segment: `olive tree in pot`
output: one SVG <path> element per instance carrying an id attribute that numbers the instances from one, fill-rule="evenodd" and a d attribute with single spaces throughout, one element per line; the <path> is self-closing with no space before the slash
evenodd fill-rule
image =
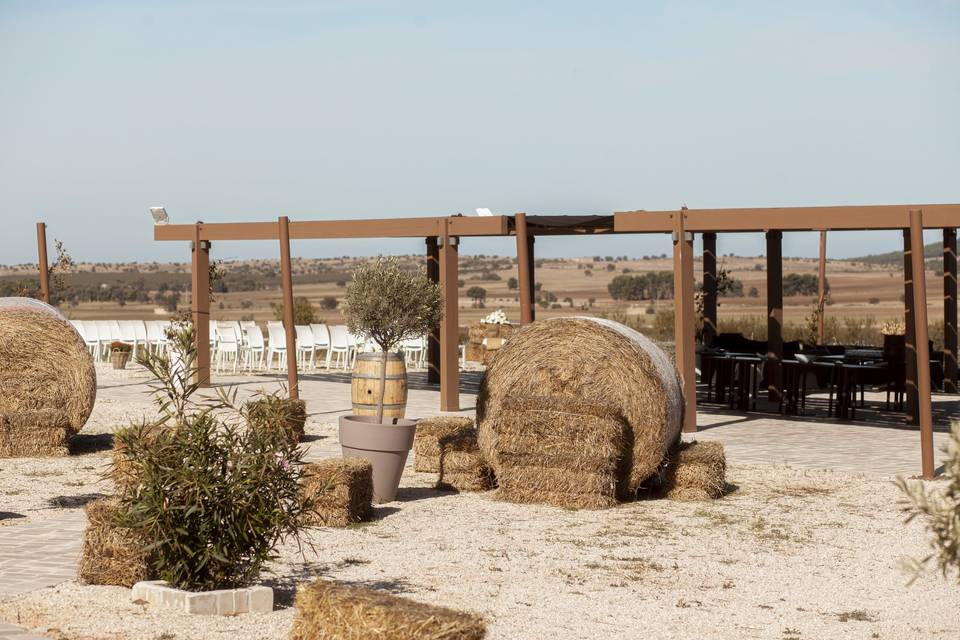
<path id="1" fill-rule="evenodd" d="M 368 336 L 380 347 L 382 359 L 380 365 L 376 416 L 344 416 L 340 418 L 340 440 L 344 457 L 362 457 L 370 460 L 373 466 L 375 502 L 388 502 L 394 499 L 406 459 L 413 442 L 416 424 L 414 420 L 399 418 L 384 419 L 384 402 L 388 353 L 403 340 L 423 335 L 438 327 L 442 314 L 442 296 L 438 285 L 430 281 L 423 271 L 411 274 L 394 258 L 380 258 L 354 269 L 352 280 L 347 287 L 343 310 L 350 332 Z"/>

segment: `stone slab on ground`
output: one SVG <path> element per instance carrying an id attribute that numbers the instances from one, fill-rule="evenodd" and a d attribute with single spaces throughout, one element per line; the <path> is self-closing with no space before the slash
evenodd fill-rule
<path id="1" fill-rule="evenodd" d="M 273 608 L 273 589 L 263 586 L 255 586 L 246 588 L 193 592 L 169 587 L 165 581 L 143 581 L 135 584 L 131 592 L 131 601 L 144 601 L 154 606 L 178 610 L 186 613 L 202 615 L 231 615 L 247 613 L 269 613 Z"/>

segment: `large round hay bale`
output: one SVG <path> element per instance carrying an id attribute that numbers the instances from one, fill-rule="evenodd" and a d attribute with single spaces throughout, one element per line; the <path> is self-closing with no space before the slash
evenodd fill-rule
<path id="1" fill-rule="evenodd" d="M 12 415 L 46 409 L 61 412 L 67 416 L 67 429 L 72 434 L 77 433 L 86 422 L 93 408 L 96 395 L 96 375 L 93 362 L 82 338 L 58 310 L 41 302 L 25 298 L 5 298 L 0 305 L 0 414 Z"/>
<path id="2" fill-rule="evenodd" d="M 615 496 L 625 500 L 663 465 L 670 446 L 678 440 L 683 418 L 683 395 L 678 373 L 662 350 L 639 332 L 609 320 L 573 316 L 537 322 L 516 330 L 489 366 L 481 383 L 477 403 L 478 439 L 485 458 L 499 477 L 544 478 L 537 470 L 548 470 L 551 475 L 570 473 L 569 482 L 556 482 L 557 492 L 564 493 L 563 485 L 605 487 L 603 495 L 594 500 L 580 494 L 570 504 L 608 505 Z M 508 499 L 538 501 L 536 495 L 547 495 L 551 490 L 540 483 L 525 496 L 516 482 Z M 555 497 L 547 502 L 563 503 Z"/>

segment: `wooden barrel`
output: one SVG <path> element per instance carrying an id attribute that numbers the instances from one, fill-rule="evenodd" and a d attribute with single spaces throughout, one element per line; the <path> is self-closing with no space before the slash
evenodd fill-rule
<path id="1" fill-rule="evenodd" d="M 376 415 L 382 354 L 377 353 L 358 354 L 352 377 L 352 406 L 354 415 Z M 408 393 L 406 369 L 403 358 L 397 353 L 388 353 L 384 400 L 384 417 L 404 418 Z"/>

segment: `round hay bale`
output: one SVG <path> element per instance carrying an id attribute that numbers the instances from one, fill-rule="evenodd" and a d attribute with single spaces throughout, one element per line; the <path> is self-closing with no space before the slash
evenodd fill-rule
<path id="1" fill-rule="evenodd" d="M 16 414 L 27 411 L 47 409 L 63 412 L 67 417 L 67 429 L 74 435 L 83 427 L 93 408 L 96 395 L 96 375 L 93 361 L 82 339 L 70 323 L 55 308 L 35 300 L 24 298 L 0 298 L 0 403 L 0 414 Z"/>
<path id="2" fill-rule="evenodd" d="M 477 401 L 478 442 L 484 456 L 499 478 L 502 464 L 576 471 L 577 458 L 591 464 L 616 462 L 621 495 L 633 493 L 660 468 L 671 446 L 679 439 L 684 408 L 681 380 L 667 357 L 653 342 L 632 328 L 601 318 L 569 317 L 536 322 L 516 330 L 491 363 L 482 380 Z M 587 424 L 576 407 L 585 403 L 605 410 L 623 422 L 622 447 L 618 453 L 581 433 Z M 557 452 L 553 461 L 542 461 L 545 449 L 538 440 L 569 440 L 568 451 Z M 553 433 L 547 434 L 534 415 L 537 411 L 567 416 L 553 421 Z M 530 411 L 530 429 L 523 433 L 522 412 Z M 520 451 L 528 462 L 516 463 Z M 533 441 L 525 436 L 535 433 Z"/>

